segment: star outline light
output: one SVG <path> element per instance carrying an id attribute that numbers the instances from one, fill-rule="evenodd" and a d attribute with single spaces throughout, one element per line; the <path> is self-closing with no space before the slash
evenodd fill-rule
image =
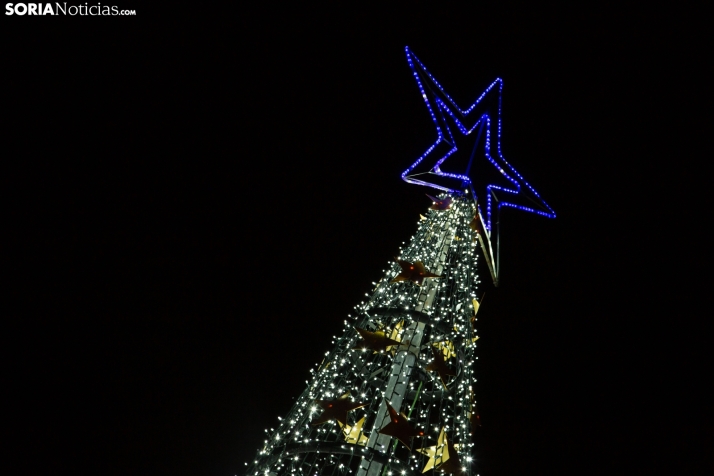
<path id="1" fill-rule="evenodd" d="M 502 78 L 496 78 L 466 110 L 462 110 L 446 92 L 407 45 L 405 49 L 408 62 L 437 131 L 437 140 L 401 174 L 402 179 L 409 183 L 427 186 L 449 193 L 460 193 L 458 190 L 416 178 L 409 174 L 433 152 L 442 141 L 452 146 L 444 155 L 437 160 L 429 172 L 435 175 L 462 181 L 463 186 L 473 188 L 473 183 L 468 174 L 468 167 L 465 175 L 442 171 L 440 167 L 452 154 L 458 150 L 454 136 L 446 120 L 446 115 L 452 119 L 462 135 L 467 136 L 479 127 L 484 127 L 486 132 L 484 150 L 484 154 L 488 160 L 510 184 L 506 187 L 495 184 L 486 184 L 486 228 L 491 231 L 492 197 L 497 191 L 518 196 L 522 193 L 521 189 L 524 184 L 542 206 L 541 210 L 511 202 L 502 199 L 503 194 L 499 194 L 498 207 L 507 206 L 551 218 L 555 218 L 555 212 L 540 196 L 536 190 L 506 161 L 501 152 L 501 99 L 503 84 Z M 490 154 L 492 118 L 488 110 L 482 114 L 470 129 L 465 126 L 454 111 L 466 118 L 496 86 L 498 94 L 496 148 L 497 159 L 506 166 L 501 166 Z M 432 91 L 433 106 L 422 82 L 417 67 L 426 75 L 431 83 L 436 86 L 449 104 Z M 435 111 L 440 114 L 446 132 L 446 137 Z"/>

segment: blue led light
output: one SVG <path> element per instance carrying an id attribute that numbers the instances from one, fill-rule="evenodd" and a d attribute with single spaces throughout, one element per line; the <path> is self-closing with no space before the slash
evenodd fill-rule
<path id="1" fill-rule="evenodd" d="M 467 136 L 483 124 L 486 132 L 484 152 L 486 158 L 501 174 L 506 181 L 510 183 L 507 187 L 491 184 L 485 185 L 486 211 L 486 227 L 491 230 L 492 200 L 493 192 L 499 191 L 498 208 L 506 206 L 555 219 L 555 212 L 510 164 L 505 159 L 501 153 L 501 98 L 503 81 L 499 78 L 492 82 L 468 109 L 461 110 L 415 55 L 406 47 L 407 59 L 427 108 L 437 130 L 437 140 L 406 170 L 402 173 L 402 177 L 406 182 L 430 187 L 447 192 L 460 192 L 455 189 L 420 179 L 424 174 L 409 175 L 420 163 L 429 156 L 442 141 L 451 146 L 443 156 L 437 158 L 429 173 L 443 177 L 461 180 L 464 186 L 473 186 L 472 181 L 465 173 L 460 174 L 441 171 L 441 164 L 458 150 L 455 139 L 446 121 L 446 115 L 452 119 L 460 133 Z M 482 113 L 472 127 L 468 128 L 462 122 L 481 102 L 492 91 L 498 94 L 498 110 Z M 521 205 L 501 198 L 502 196 L 515 198 L 522 193 L 522 186 L 527 187 L 541 210 Z M 496 157 L 491 156 L 491 135 L 492 115 L 496 116 L 497 131 L 496 138 Z M 419 70 L 428 77 L 430 83 L 436 86 L 445 99 L 438 96 L 429 88 L 429 96 L 421 80 Z M 440 122 L 435 111 L 443 118 Z"/>

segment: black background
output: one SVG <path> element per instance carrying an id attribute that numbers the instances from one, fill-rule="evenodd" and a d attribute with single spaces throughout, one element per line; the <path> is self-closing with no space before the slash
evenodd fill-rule
<path id="1" fill-rule="evenodd" d="M 708 351 L 711 311 L 694 303 L 712 293 L 707 241 L 711 113 L 708 91 L 711 42 L 700 11 L 629 9 L 620 4 L 501 7 L 429 2 L 371 8 L 364 4 L 232 6 L 121 4 L 138 12 L 136 18 L 3 17 L 4 187 L 7 205 L 5 267 L 9 277 L 5 339 L 9 434 L 26 474 L 239 474 L 297 395 L 343 320 L 414 231 L 429 190 L 402 182 L 398 175 L 435 140 L 435 132 L 405 59 L 408 44 L 458 103 L 469 104 L 497 76 L 504 78 L 502 152 L 559 214 L 555 221 L 509 210 L 502 215 L 502 286 L 489 288 L 481 313 L 478 394 L 482 423 L 476 454 L 481 475 L 536 474 L 712 474 Z"/>

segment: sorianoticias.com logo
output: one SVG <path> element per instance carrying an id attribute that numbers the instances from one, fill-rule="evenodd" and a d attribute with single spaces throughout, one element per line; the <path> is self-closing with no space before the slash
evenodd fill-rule
<path id="1" fill-rule="evenodd" d="M 132 16 L 136 15 L 136 10 L 125 10 L 115 6 L 109 6 L 99 3 L 95 5 L 90 5 L 86 3 L 79 5 L 69 5 L 65 2 L 56 2 L 54 3 L 6 3 L 5 8 L 5 15 L 17 15 L 21 16 L 25 15 L 70 16 Z"/>

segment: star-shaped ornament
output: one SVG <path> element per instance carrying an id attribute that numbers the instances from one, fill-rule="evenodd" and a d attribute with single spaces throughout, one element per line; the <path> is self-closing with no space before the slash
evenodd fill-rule
<path id="1" fill-rule="evenodd" d="M 390 332 L 389 338 L 401 341 L 399 337 L 403 330 L 404 322 L 404 320 L 402 320 L 395 324 L 393 328 Z"/>
<path id="2" fill-rule="evenodd" d="M 426 195 L 432 200 L 433 204 L 429 208 L 433 210 L 441 211 L 446 210 L 450 208 L 452 203 L 452 197 L 446 197 L 441 199 L 427 194 Z"/>
<path id="3" fill-rule="evenodd" d="M 389 338 L 401 343 L 398 345 L 389 346 L 385 349 L 393 354 L 391 355 L 395 355 L 397 351 L 402 350 L 409 350 L 410 344 L 408 340 L 406 341 L 401 338 L 401 335 L 403 331 L 404 319 L 396 324 L 389 334 Z"/>
<path id="4" fill-rule="evenodd" d="M 439 472 L 455 474 L 461 474 L 463 471 L 459 462 L 457 450 L 460 445 L 455 445 L 448 441 L 445 428 L 442 428 L 436 444 L 438 445 L 425 448 L 417 449 L 421 453 L 427 455 L 429 459 L 422 472 L 422 474 L 432 469 Z"/>
<path id="5" fill-rule="evenodd" d="M 433 354 L 433 358 L 432 362 L 427 365 L 426 370 L 430 372 L 434 371 L 438 372 L 438 374 L 444 387 L 448 390 L 446 383 L 446 376 L 455 376 L 456 374 L 446 364 L 444 359 L 443 354 L 437 347 L 432 347 Z"/>
<path id="6" fill-rule="evenodd" d="M 389 338 L 383 330 L 371 331 L 355 327 L 355 330 L 359 333 L 362 338 L 362 340 L 357 343 L 353 349 L 358 350 L 365 349 L 369 349 L 375 352 L 381 352 L 386 351 L 392 347 L 390 346 L 399 346 L 400 341 Z"/>
<path id="7" fill-rule="evenodd" d="M 338 421 L 338 424 L 341 428 L 343 432 L 345 439 L 347 443 L 365 446 L 369 438 L 363 434 L 363 426 L 367 416 L 364 416 L 352 426 L 346 425 Z"/>
<path id="8" fill-rule="evenodd" d="M 330 400 L 314 400 L 318 405 L 324 409 L 323 413 L 316 419 L 312 423 L 312 425 L 317 425 L 322 424 L 330 420 L 336 420 L 343 425 L 347 425 L 347 412 L 363 407 L 368 403 L 360 403 L 352 401 L 349 397 L 350 395 L 348 392 L 338 398 Z"/>
<path id="9" fill-rule="evenodd" d="M 444 359 L 447 360 L 452 357 L 456 357 L 455 349 L 454 345 L 452 341 L 446 341 L 440 342 L 435 344 L 435 347 L 443 352 Z"/>
<path id="10" fill-rule="evenodd" d="M 389 282 L 392 283 L 406 281 L 411 281 L 418 285 L 422 285 L 424 278 L 438 278 L 442 277 L 426 270 L 425 266 L 420 260 L 413 263 L 395 258 L 396 261 L 399 265 L 402 271 Z"/>
<path id="11" fill-rule="evenodd" d="M 498 77 L 482 92 L 470 106 L 463 108 L 457 104 L 407 46 L 406 51 L 408 63 L 435 127 L 436 139 L 401 175 L 402 179 L 409 183 L 422 185 L 452 194 L 465 194 L 480 202 L 483 224 L 477 232 L 486 256 L 494 284 L 498 286 L 499 275 L 498 262 L 499 249 L 498 226 L 492 227 L 492 222 L 498 222 L 498 215 L 503 207 L 513 208 L 555 219 L 554 211 L 501 154 L 501 97 L 503 81 Z"/>
<path id="12" fill-rule="evenodd" d="M 411 451 L 410 439 L 417 436 L 423 436 L 424 432 L 421 430 L 417 430 L 410 425 L 406 416 L 404 413 L 398 413 L 390 404 L 385 401 L 391 421 L 385 427 L 378 431 L 381 434 L 387 435 L 396 438 Z"/>
<path id="13" fill-rule="evenodd" d="M 495 211 L 504 205 L 552 218 L 556 215 L 535 190 L 506 160 L 501 153 L 501 99 L 503 80 L 497 77 L 470 106 L 462 109 L 441 86 L 411 50 L 407 47 L 406 52 L 409 65 L 436 130 L 436 141 L 402 174 L 402 178 L 410 183 L 423 185 L 443 191 L 461 193 L 476 186 L 477 198 L 486 205 L 486 229 L 491 229 L 491 208 Z M 442 169 L 447 166 L 451 171 Z"/>
<path id="14" fill-rule="evenodd" d="M 480 308 L 480 303 L 476 299 L 472 299 L 472 303 L 473 309 L 474 310 L 473 315 L 471 319 L 471 322 L 475 322 L 476 318 L 476 316 Z M 483 297 L 482 295 L 482 299 L 483 301 Z"/>

